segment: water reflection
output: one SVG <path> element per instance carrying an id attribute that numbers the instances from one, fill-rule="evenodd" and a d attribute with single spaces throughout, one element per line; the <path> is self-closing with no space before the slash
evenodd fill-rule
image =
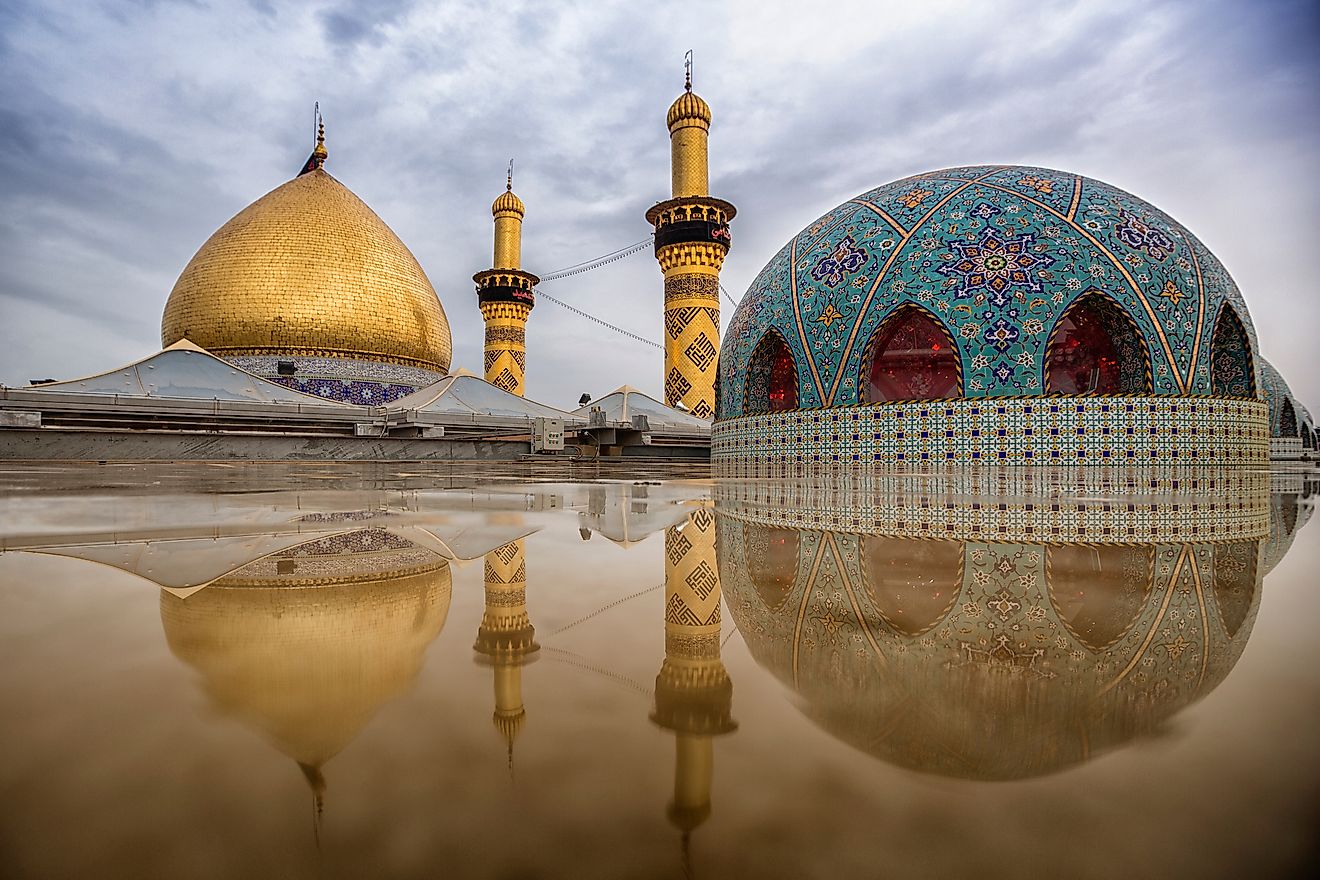
<path id="1" fill-rule="evenodd" d="M 1158 729 L 1166 719 L 1219 684 L 1242 654 L 1259 601 L 1261 539 L 1212 543 L 1036 543 L 939 539 L 795 529 L 724 516 L 719 521 L 719 560 L 729 609 L 755 660 L 799 693 L 803 710 L 830 733 L 885 761 L 924 771 L 976 779 L 1010 779 L 1051 773 Z"/>
<path id="2" fill-rule="evenodd" d="M 474 648 L 478 658 L 492 666 L 495 704 L 492 720 L 506 742 L 509 771 L 513 770 L 514 744 L 526 718 L 522 694 L 522 668 L 536 657 L 540 647 L 535 640 L 535 631 L 527 611 L 526 596 L 527 572 L 524 540 L 508 542 L 486 554 L 484 560 L 484 608 Z"/>
<path id="3" fill-rule="evenodd" d="M 665 529 L 665 602 L 664 609 L 665 657 L 655 683 L 654 709 L 650 720 L 674 734 L 676 755 L 673 797 L 666 812 L 670 822 L 680 830 L 684 863 L 690 865 L 690 834 L 710 816 L 714 765 L 713 739 L 738 729 L 732 717 L 732 682 L 721 660 L 721 589 L 715 549 L 716 519 L 708 509 L 695 510 L 685 523 Z"/>
<path id="4" fill-rule="evenodd" d="M 169 655 L 163 658 L 185 694 L 198 687 L 221 716 L 240 725 L 227 749 L 258 736 L 287 759 L 286 788 L 210 787 L 245 811 L 271 797 L 303 809 L 305 778 L 316 820 L 334 823 L 324 845 L 357 859 L 344 875 L 371 874 L 372 860 L 391 854 L 387 825 L 408 825 L 422 856 L 441 846 L 495 847 L 511 830 L 538 841 L 540 862 L 524 872 L 571 877 L 582 860 L 599 860 L 601 876 L 626 874 L 631 863 L 610 850 L 646 852 L 656 877 L 748 864 L 744 838 L 812 867 L 831 865 L 802 836 L 756 837 L 756 823 L 778 810 L 785 824 L 886 810 L 887 831 L 858 820 L 888 847 L 938 809 L 967 825 L 978 790 L 1027 810 L 1022 779 L 1054 805 L 1079 802 L 1078 785 L 1138 785 L 1142 762 L 1075 777 L 1065 771 L 1163 734 L 1178 713 L 1219 686 L 1238 662 L 1260 616 L 1263 576 L 1283 559 L 1313 509 L 1315 481 L 1243 481 L 1138 498 L 1040 493 L 1037 486 L 994 486 L 994 496 L 945 491 L 932 482 L 893 486 L 742 483 L 502 485 L 463 495 L 299 495 L 274 506 L 228 498 L 208 525 L 202 500 L 189 499 L 187 524 L 155 512 L 151 529 L 134 532 L 83 522 L 77 532 L 9 538 L 22 549 L 109 565 L 151 582 Z M 314 875 L 313 834 L 297 824 L 258 830 L 230 819 L 238 841 L 269 833 L 297 874 Z M 209 730 L 212 716 L 194 717 L 185 700 L 174 700 L 174 731 Z M 234 775 L 268 776 L 257 744 Z M 170 741 L 192 761 L 207 748 L 185 733 Z M 571 834 L 577 825 L 604 830 L 597 852 Z M 403 785 L 419 768 L 443 787 Z M 64 751 L 99 755 L 79 737 Z M 492 859 L 489 877 L 517 873 Z M 83 867 L 114 848 L 92 846 Z M 740 686 L 735 719 L 732 668 Z M 553 833 L 574 841 L 554 849 Z"/>
<path id="5" fill-rule="evenodd" d="M 252 727 L 299 766 L 314 794 L 316 815 L 320 817 L 326 784 L 322 768 L 356 737 L 381 706 L 411 688 L 427 647 L 443 630 L 451 598 L 451 576 L 448 559 L 385 530 L 371 527 L 313 540 L 253 561 L 184 599 L 163 589 L 160 598 L 161 623 L 171 652 L 198 672 L 202 686 L 216 709 Z"/>

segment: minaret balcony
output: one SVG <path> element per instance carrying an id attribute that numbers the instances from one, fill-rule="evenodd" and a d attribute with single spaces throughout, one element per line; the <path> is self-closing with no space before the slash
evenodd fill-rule
<path id="1" fill-rule="evenodd" d="M 492 269 L 474 274 L 473 279 L 477 285 L 479 304 L 508 302 L 534 306 L 535 300 L 534 285 L 540 281 L 537 276 L 520 270 L 502 269 Z"/>

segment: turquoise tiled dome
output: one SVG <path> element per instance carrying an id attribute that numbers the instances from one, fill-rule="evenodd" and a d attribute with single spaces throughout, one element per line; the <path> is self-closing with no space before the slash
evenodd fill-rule
<path id="1" fill-rule="evenodd" d="M 845 202 L 802 230 L 768 263 L 747 290 L 726 332 L 720 367 L 720 418 L 758 411 L 744 401 L 757 347 L 769 335 L 778 337 L 793 358 L 780 357 L 777 368 L 797 372 L 796 409 L 843 406 L 864 402 L 869 342 L 887 318 L 903 307 L 923 310 L 945 330 L 955 349 L 959 397 L 1029 397 L 1048 393 L 1046 362 L 1054 329 L 1074 305 L 1089 295 L 1101 296 L 1110 315 L 1130 328 L 1115 351 L 1124 371 L 1137 371 L 1123 391 L 1160 395 L 1258 396 L 1256 341 L 1250 318 L 1236 284 L 1218 259 L 1190 232 L 1152 205 L 1110 185 L 1068 172 L 1017 166 L 974 166 L 935 171 L 887 184 Z M 1222 357 L 1213 342 L 1222 323 L 1238 326 L 1236 355 Z"/>
<path id="2" fill-rule="evenodd" d="M 1265 398 L 1269 406 L 1271 436 L 1278 437 L 1286 436 L 1295 437 L 1299 436 L 1304 417 L 1309 424 L 1309 413 L 1303 416 L 1305 409 L 1293 395 L 1289 386 L 1277 369 L 1268 361 L 1261 357 L 1260 361 L 1261 387 Z"/>

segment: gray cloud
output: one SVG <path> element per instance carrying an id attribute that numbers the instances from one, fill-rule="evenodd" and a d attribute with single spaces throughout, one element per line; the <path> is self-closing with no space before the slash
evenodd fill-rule
<path id="1" fill-rule="evenodd" d="M 15 384 L 37 375 L 69 376 L 107 369 L 157 347 L 160 310 L 178 272 L 210 233 L 239 209 L 296 173 L 311 146 L 311 102 L 320 100 L 329 125 L 330 170 L 380 214 L 417 255 L 440 294 L 454 328 L 457 363 L 480 365 L 481 327 L 469 276 L 490 262 L 490 208 L 509 156 L 517 157 L 516 187 L 528 205 L 524 264 L 543 274 L 646 237 L 645 208 L 668 194 L 668 153 L 663 113 L 681 87 L 681 53 L 696 49 L 698 90 L 714 105 L 713 190 L 741 208 L 723 282 L 735 299 L 786 239 L 836 203 L 880 183 L 930 168 L 985 162 L 1035 163 L 1075 170 L 1112 182 L 1154 202 L 1192 229 L 1224 260 L 1245 292 L 1266 353 L 1305 399 L 1320 405 L 1320 378 L 1308 364 L 1320 308 L 1303 266 L 1318 232 L 1316 11 L 1311 3 L 1155 2 L 833 4 L 822 9 L 745 0 L 728 4 L 486 3 L 116 4 L 9 3 L 0 14 L 0 296 L 0 380 Z M 658 353 L 541 301 L 529 325 L 529 393 L 561 406 L 625 381 L 655 392 L 661 385 Z M 591 274 L 546 284 L 543 291 L 652 339 L 661 339 L 661 282 L 654 261 L 645 253 Z"/>

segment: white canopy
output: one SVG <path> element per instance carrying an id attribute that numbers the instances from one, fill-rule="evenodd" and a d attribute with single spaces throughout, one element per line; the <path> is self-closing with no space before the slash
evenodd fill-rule
<path id="1" fill-rule="evenodd" d="M 600 408 L 609 422 L 631 422 L 634 415 L 645 415 L 652 430 L 676 429 L 709 432 L 711 426 L 710 422 L 666 405 L 633 387 L 625 385 L 611 393 L 574 411 L 574 415 L 586 419 L 593 408 Z"/>
<path id="2" fill-rule="evenodd" d="M 316 404 L 349 406 L 335 401 L 295 391 L 247 372 L 185 340 L 181 340 L 158 353 L 117 370 L 81 379 L 35 385 L 25 390 L 110 395 L 125 397 L 159 397 L 207 400 Z"/>
<path id="3" fill-rule="evenodd" d="M 414 410 L 421 412 L 467 415 L 481 415 L 533 419 L 539 417 L 574 421 L 571 414 L 514 394 L 461 369 L 453 375 L 394 401 L 390 406 L 390 410 Z"/>

